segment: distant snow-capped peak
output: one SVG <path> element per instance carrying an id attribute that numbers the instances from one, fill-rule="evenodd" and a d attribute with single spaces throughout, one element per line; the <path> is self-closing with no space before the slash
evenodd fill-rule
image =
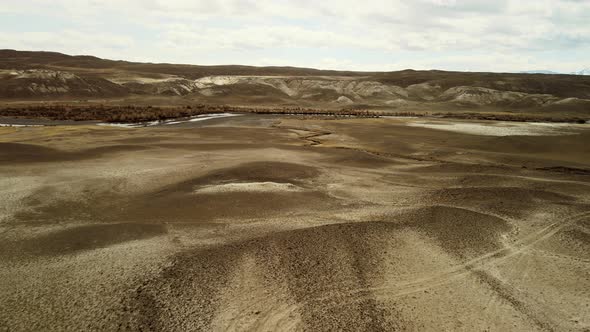
<path id="1" fill-rule="evenodd" d="M 558 74 L 560 73 L 548 70 L 530 70 L 526 71 L 522 71 L 519 73 L 528 74 Z"/>
<path id="2" fill-rule="evenodd" d="M 568 74 L 567 72 L 558 72 L 547 70 L 530 70 L 526 71 L 520 71 L 520 73 L 527 74 Z M 590 67 L 578 71 L 570 72 L 569 74 L 572 75 L 590 75 Z"/>

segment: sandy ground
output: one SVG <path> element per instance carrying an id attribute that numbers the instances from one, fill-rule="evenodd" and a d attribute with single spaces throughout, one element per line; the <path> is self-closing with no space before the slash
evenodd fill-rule
<path id="1" fill-rule="evenodd" d="M 0 331 L 148 330 L 153 331 L 302 331 L 366 330 L 453 331 L 590 331 L 590 130 L 582 126 L 535 131 L 525 126 L 514 132 L 501 124 L 461 123 L 458 130 L 440 130 L 455 126 L 447 120 L 422 125 L 419 119 L 368 119 L 316 120 L 293 117 L 247 115 L 171 125 L 137 128 L 94 126 L 0 127 Z M 485 126 L 502 131 L 503 135 L 491 135 Z"/>

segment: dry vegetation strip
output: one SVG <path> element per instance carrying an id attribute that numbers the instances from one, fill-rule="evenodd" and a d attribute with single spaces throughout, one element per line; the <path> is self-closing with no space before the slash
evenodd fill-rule
<path id="1" fill-rule="evenodd" d="M 67 120 L 74 121 L 98 121 L 118 123 L 131 123 L 183 118 L 204 114 L 224 113 L 228 112 L 239 113 L 272 114 L 341 117 L 366 117 L 399 116 L 432 117 L 479 120 L 518 121 L 566 122 L 585 123 L 585 119 L 576 117 L 525 114 L 481 113 L 438 112 L 434 113 L 424 112 L 368 110 L 356 109 L 334 110 L 303 108 L 299 107 L 265 108 L 241 107 L 222 105 L 208 105 L 202 104 L 183 106 L 165 106 L 105 105 L 101 104 L 89 105 L 47 104 L 39 105 L 0 106 L 0 116 L 5 117 L 54 120 L 63 121 Z"/>
<path id="2" fill-rule="evenodd" d="M 220 105 L 206 105 L 202 104 L 185 106 L 129 106 L 95 105 L 72 105 L 50 104 L 44 105 L 9 106 L 0 107 L 0 116 L 20 118 L 38 118 L 51 120 L 94 121 L 129 123 L 184 118 L 203 114 L 228 113 L 289 114 L 305 115 L 330 116 L 378 117 L 390 113 L 364 110 L 328 110 L 306 109 L 297 107 L 293 108 L 261 108 L 239 107 Z"/>

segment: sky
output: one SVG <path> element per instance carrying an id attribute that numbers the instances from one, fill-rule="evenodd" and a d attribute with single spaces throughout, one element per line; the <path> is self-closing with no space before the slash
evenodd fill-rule
<path id="1" fill-rule="evenodd" d="M 4 0 L 0 0 L 0 49 L 37 50 L 53 51 L 76 55 L 92 55 L 108 59 L 209 65 L 218 64 L 237 64 L 263 66 L 292 66 L 342 70 L 385 71 L 408 69 L 430 69 L 472 71 L 515 72 L 533 70 L 548 70 L 568 73 L 590 67 L 590 0 L 365 0 L 218 0 Z"/>

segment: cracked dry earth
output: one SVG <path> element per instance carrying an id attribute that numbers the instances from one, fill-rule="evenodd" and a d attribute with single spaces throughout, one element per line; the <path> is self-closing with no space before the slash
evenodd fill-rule
<path id="1" fill-rule="evenodd" d="M 182 331 L 332 331 L 336 330 L 483 331 L 588 331 L 590 327 L 590 171 L 590 131 L 578 126 L 562 136 L 489 136 L 409 126 L 412 119 L 350 119 L 336 120 L 246 115 L 238 117 L 169 126 L 132 129 L 90 126 L 0 128 L 0 331 L 79 331 L 83 330 Z"/>

